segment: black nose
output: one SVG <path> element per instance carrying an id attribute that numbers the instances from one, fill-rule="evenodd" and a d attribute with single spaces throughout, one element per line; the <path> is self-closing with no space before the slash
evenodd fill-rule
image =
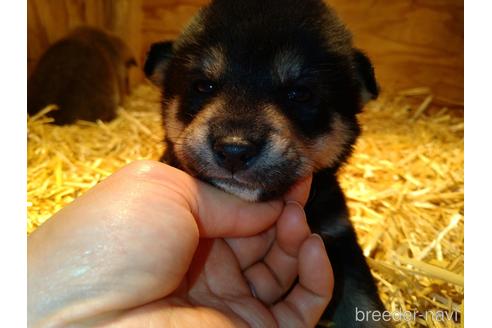
<path id="1" fill-rule="evenodd" d="M 224 168 L 228 170 L 232 173 L 245 169 L 252 164 L 259 152 L 259 147 L 250 141 L 235 137 L 230 137 L 228 138 L 223 138 L 218 140 L 213 143 L 213 149 L 217 163 Z"/>

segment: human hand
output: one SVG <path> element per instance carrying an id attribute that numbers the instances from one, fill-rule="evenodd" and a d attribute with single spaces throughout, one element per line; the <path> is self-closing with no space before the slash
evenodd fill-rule
<path id="1" fill-rule="evenodd" d="M 196 180 L 180 171 L 158 162 L 143 161 L 130 164 L 101 183 L 58 213 L 29 237 L 28 248 L 28 318 L 30 326 L 65 326 L 69 325 L 128 326 L 236 326 L 240 325 L 263 326 L 279 325 L 283 327 L 314 326 L 330 299 L 333 280 L 330 265 L 323 245 L 319 237 L 311 236 L 302 209 L 294 203 L 275 201 L 264 203 L 247 203 Z M 305 203 L 309 182 L 304 182 L 287 195 L 284 199 Z M 286 297 L 281 297 L 293 284 L 298 275 L 299 281 Z M 257 295 L 252 294 L 249 284 Z"/>

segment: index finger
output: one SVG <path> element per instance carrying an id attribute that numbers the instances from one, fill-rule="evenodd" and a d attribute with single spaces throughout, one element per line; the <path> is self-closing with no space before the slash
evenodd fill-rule
<path id="1" fill-rule="evenodd" d="M 299 254 L 299 282 L 287 296 L 284 300 L 274 305 L 271 309 L 273 314 L 280 324 L 279 327 L 295 327 L 299 326 L 314 327 L 319 320 L 322 314 L 332 297 L 334 279 L 332 268 L 330 263 L 322 239 L 317 235 L 312 235 L 302 244 Z"/>
<path id="2" fill-rule="evenodd" d="M 312 181 L 313 177 L 311 175 L 301 179 L 295 184 L 291 188 L 288 192 L 284 197 L 285 202 L 297 202 L 303 207 L 305 206 L 309 196 Z"/>

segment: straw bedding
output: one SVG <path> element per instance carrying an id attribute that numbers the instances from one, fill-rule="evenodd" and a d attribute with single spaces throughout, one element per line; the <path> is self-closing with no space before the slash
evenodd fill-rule
<path id="1" fill-rule="evenodd" d="M 396 94 L 387 94 L 368 106 L 360 116 L 363 132 L 351 159 L 341 172 L 341 180 L 362 247 L 378 283 L 383 301 L 396 319 L 400 327 L 458 327 L 463 318 L 464 232 L 463 117 L 444 108 L 429 114 L 432 98 L 428 89 L 419 88 Z M 158 159 L 163 151 L 163 134 L 159 112 L 159 93 L 150 86 L 142 85 L 134 91 L 119 111 L 117 119 L 110 123 L 98 123 L 80 122 L 74 125 L 61 127 L 48 124 L 51 120 L 42 113 L 54 109 L 49 107 L 39 114 L 28 119 L 28 175 L 27 180 L 28 212 L 27 229 L 29 234 L 57 211 L 126 163 L 139 159 Z M 412 317 L 410 321 L 402 319 L 410 313 Z"/>

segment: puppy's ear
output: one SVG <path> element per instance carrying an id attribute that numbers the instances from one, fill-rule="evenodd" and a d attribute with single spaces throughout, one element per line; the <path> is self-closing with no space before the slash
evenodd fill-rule
<path id="1" fill-rule="evenodd" d="M 152 44 L 150 50 L 148 51 L 144 66 L 144 72 L 147 78 L 151 81 L 158 86 L 162 86 L 164 74 L 167 66 L 173 55 L 173 48 L 172 50 L 173 42 L 171 41 L 161 42 Z"/>
<path id="2" fill-rule="evenodd" d="M 361 51 L 357 49 L 354 49 L 353 54 L 354 62 L 356 67 L 357 75 L 359 81 L 361 86 L 360 92 L 361 96 L 362 104 L 366 104 L 370 100 L 376 99 L 379 94 L 379 87 L 376 81 L 375 76 L 374 69 L 371 62 L 367 56 Z"/>

